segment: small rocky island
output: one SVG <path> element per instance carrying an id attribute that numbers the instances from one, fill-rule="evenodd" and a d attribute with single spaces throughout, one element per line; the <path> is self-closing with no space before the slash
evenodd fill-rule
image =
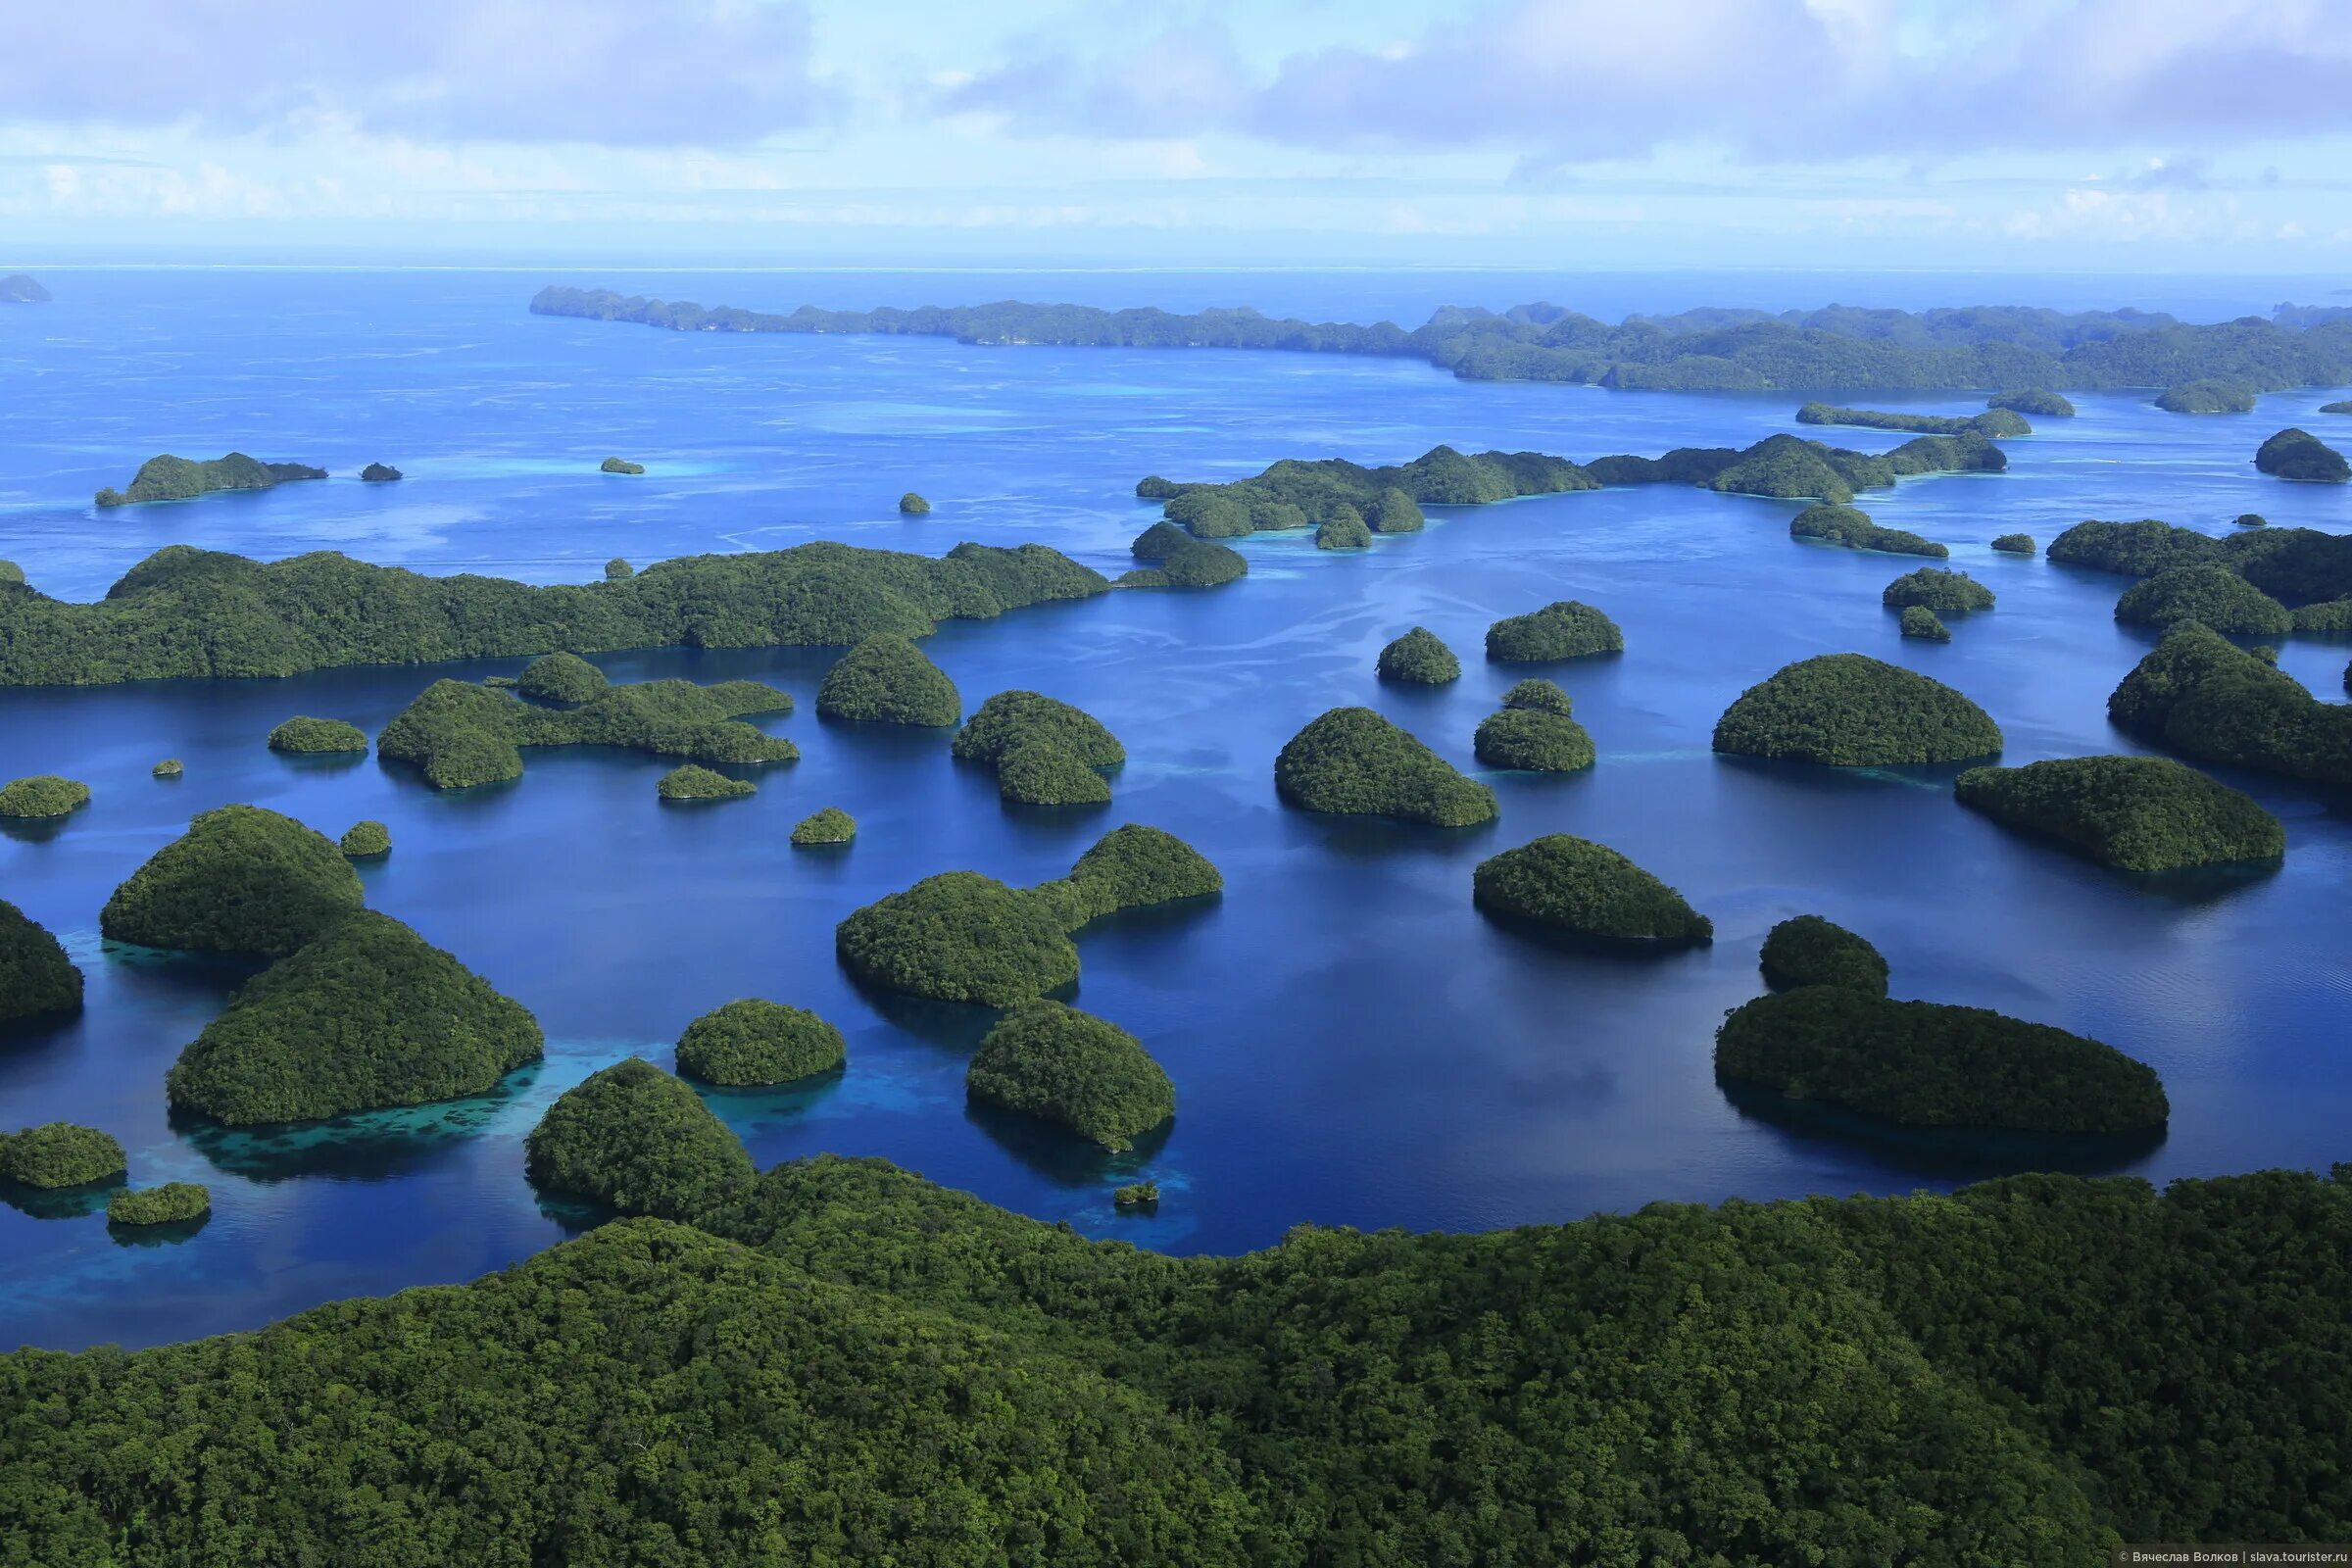
<path id="1" fill-rule="evenodd" d="M 609 456 L 600 463 L 600 471 L 607 474 L 627 475 L 642 475 L 646 470 L 644 464 L 622 459 L 616 456 Z"/>
<path id="2" fill-rule="evenodd" d="M 398 481 L 404 477 L 402 471 L 396 467 L 377 462 L 370 462 L 361 471 L 359 477 L 364 481 L 374 483 Z"/>
<path id="3" fill-rule="evenodd" d="M 857 823 L 850 813 L 838 808 L 825 807 L 802 819 L 791 832 L 790 843 L 797 847 L 816 847 L 840 845 L 851 842 L 857 835 Z"/>
<path id="4" fill-rule="evenodd" d="M 298 715 L 282 721 L 268 736 L 268 749 L 288 754 L 365 754 L 369 747 L 366 732 L 346 720 Z"/>
<path id="5" fill-rule="evenodd" d="M 127 1162 L 119 1140 L 99 1129 L 57 1120 L 0 1136 L 0 1178 L 32 1188 L 49 1189 L 86 1186 L 122 1175 Z"/>
<path id="6" fill-rule="evenodd" d="M 326 479 L 325 469 L 294 463 L 264 463 L 234 451 L 217 460 L 194 461 L 164 454 L 144 462 L 126 489 L 104 488 L 96 493 L 95 504 L 102 509 L 163 501 L 188 500 L 214 492 L 267 490 L 284 482 Z"/>
<path id="7" fill-rule="evenodd" d="M 1620 628 L 1607 614 L 1592 606 L 1574 601 L 1560 601 L 1524 614 L 1502 618 L 1491 624 L 1485 639 L 1486 658 L 1494 662 L 1552 662 L 1624 652 L 1624 641 Z"/>

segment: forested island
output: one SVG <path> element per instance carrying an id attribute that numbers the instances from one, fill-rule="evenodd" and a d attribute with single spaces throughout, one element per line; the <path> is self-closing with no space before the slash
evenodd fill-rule
<path id="1" fill-rule="evenodd" d="M 1956 435 L 1973 432 L 1994 439 L 2031 435 L 2032 426 L 2017 411 L 1996 402 L 1984 414 L 1971 416 L 1930 416 L 1838 407 L 1810 401 L 1799 408 L 1795 416 L 1798 423 L 1821 425 L 1839 425 L 1922 434 Z"/>
<path id="2" fill-rule="evenodd" d="M 2352 534 L 2333 534 L 2310 528 L 2255 527 L 2221 538 L 2150 518 L 2133 521 L 2090 520 L 2070 527 L 2052 541 L 2045 555 L 2052 561 L 2144 579 L 2178 566 L 2205 564 L 2225 566 L 2273 599 L 2298 610 L 2352 599 Z"/>
<path id="3" fill-rule="evenodd" d="M 96 493 L 95 505 L 108 508 L 161 501 L 186 500 L 214 492 L 266 490 L 284 482 L 324 479 L 328 476 L 325 469 L 293 463 L 265 463 L 234 451 L 217 460 L 194 461 L 164 454 L 144 462 L 125 489 L 103 488 Z"/>
<path id="4" fill-rule="evenodd" d="M 2235 764 L 2320 782 L 2352 783 L 2352 707 L 2319 701 L 2295 679 L 2198 622 L 2177 627 L 2129 673 L 2109 697 L 2109 717 L 2119 728 L 2141 739 L 2204 760 Z"/>
<path id="5" fill-rule="evenodd" d="M 1714 731 L 1713 747 L 1719 753 L 1849 766 L 1869 766 L 1954 761 L 1998 754 L 2004 742 L 1999 728 L 1985 711 L 1960 692 L 1929 677 L 1859 654 L 1824 655 L 1792 663 L 1743 693 L 1723 714 Z"/>
<path id="6" fill-rule="evenodd" d="M 1892 529 L 1876 524 L 1868 514 L 1850 506 L 1823 504 L 1808 508 L 1789 521 L 1790 538 L 1812 541 L 1839 548 L 1948 559 L 1948 548 L 1906 530 Z"/>
<path id="7" fill-rule="evenodd" d="M 68 1015 L 78 1011 L 82 1005 L 83 977 L 55 936 L 15 905 L 0 898 L 0 1027 L 24 1019 Z"/>
<path id="8" fill-rule="evenodd" d="M 529 302 L 533 314 L 641 323 L 679 331 L 898 334 L 948 337 L 966 344 L 1249 349 L 1417 358 L 1465 379 L 1525 380 L 1687 392 L 1832 388 L 1866 391 L 2033 389 L 2010 397 L 2127 387 L 2165 387 L 2195 378 L 2230 379 L 2261 391 L 2352 383 L 2352 311 L 2281 307 L 2272 315 L 2199 325 L 2137 310 L 2066 312 L 2022 307 L 1975 307 L 1915 312 L 1837 306 L 1781 313 L 1709 307 L 1671 315 L 1629 317 L 1614 326 L 1547 302 L 1502 311 L 1443 307 L 1418 328 L 1271 318 L 1250 309 L 1217 309 L 1192 314 L 1004 302 L 971 307 L 762 313 L 550 284 Z"/>
<path id="9" fill-rule="evenodd" d="M 847 1048 L 840 1030 L 814 1012 L 762 999 L 737 999 L 692 1021 L 677 1043 L 676 1057 L 680 1074 L 724 1087 L 764 1086 L 785 1083 L 828 1072 L 843 1065 Z"/>
<path id="10" fill-rule="evenodd" d="M 1483 910 L 1536 927 L 1613 941 L 1678 944 L 1712 942 L 1713 922 L 1693 909 L 1678 892 L 1617 851 L 1592 841 L 1554 833 L 1487 859 L 1474 868 L 1474 903 Z"/>
<path id="11" fill-rule="evenodd" d="M 1799 915 L 1777 923 L 1768 933 L 1759 954 L 1759 966 L 1767 984 L 1777 991 L 1817 985 L 1838 986 L 1875 999 L 1886 996 L 1890 967 L 1875 946 L 1858 934 L 1818 915 Z"/>
<path id="12" fill-rule="evenodd" d="M 1127 758 L 1123 746 L 1103 724 L 1081 709 L 1035 692 L 1015 690 L 997 694 L 982 705 L 956 734 L 950 751 L 957 760 L 978 764 L 996 772 L 1001 798 L 1016 804 L 1046 806 L 1099 804 L 1111 798 L 1104 771 L 1121 765 Z"/>
<path id="13" fill-rule="evenodd" d="M 1682 1204 L 1480 1235 L 1299 1227 L 1279 1247 L 1240 1257 L 1163 1255 L 1011 1214 L 877 1161 L 822 1156 L 757 1172 L 741 1145 L 676 1078 L 634 1058 L 564 1094 L 528 1142 L 532 1180 L 636 1215 L 472 1283 L 318 1308 L 269 1329 L 153 1349 L 0 1357 L 0 1469 L 10 1477 L 10 1538 L 27 1562 L 341 1561 L 354 1542 L 346 1504 L 367 1477 L 368 1542 L 391 1562 L 490 1559 L 659 1561 L 689 1539 L 703 1557 L 946 1565 L 1006 1555 L 1009 1535 L 1051 1494 L 1058 1562 L 1276 1567 L 1604 1561 L 1619 1542 L 1651 1538 L 1697 1561 L 1874 1568 L 1897 1561 L 2076 1568 L 2122 1541 L 2337 1540 L 2352 1532 L 2338 1462 L 2352 1365 L 2310 1349 L 2352 1335 L 2352 1166 L 2173 1183 L 2031 1174 L 1916 1197 Z M 451 1485 L 431 1457 L 463 1453 L 467 1483 Z M 1514 1476 L 1511 1506 L 1495 1506 L 1496 1471 Z"/>
<path id="14" fill-rule="evenodd" d="M 2341 454 L 2302 429 L 2289 426 L 2264 441 L 2256 453 L 2255 465 L 2259 471 L 2284 479 L 2320 483 L 2345 483 L 2352 480 L 2352 468 Z"/>
<path id="15" fill-rule="evenodd" d="M 1166 1073 L 1132 1035 L 1108 1022 L 1059 1003 L 1039 999 L 1016 1004 L 985 1035 L 966 1071 L 970 1097 L 1048 1121 L 1115 1153 L 1131 1148 L 1137 1138 L 1167 1121 L 1175 1112 L 1175 1093 Z"/>
<path id="16" fill-rule="evenodd" d="M 2195 415 L 2247 413 L 2252 411 L 2257 401 L 2257 388 L 2243 381 L 2211 378 L 2190 380 L 2170 386 L 2154 400 L 2154 406 L 2167 412 Z"/>
<path id="17" fill-rule="evenodd" d="M 790 712 L 791 695 L 761 682 L 739 680 L 703 685 L 672 679 L 607 687 L 576 707 L 559 708 L 529 704 L 507 691 L 446 677 L 432 684 L 388 723 L 376 742 L 379 758 L 411 765 L 435 789 L 460 789 L 519 778 L 523 771 L 522 748 L 581 745 L 611 746 L 704 763 L 760 764 L 797 760 L 800 753 L 792 741 L 767 735 L 744 720 L 747 715 Z M 712 773 L 725 787 L 720 794 L 750 794 L 750 786 Z"/>
<path id="18" fill-rule="evenodd" d="M 2129 871 L 2149 872 L 2219 862 L 2271 858 L 2283 854 L 2287 842 L 2279 820 L 2251 798 L 2179 762 L 2161 758 L 2108 756 L 2043 760 L 2018 767 L 1980 767 L 1963 772 L 1954 784 L 1957 801 L 2014 829 L 2049 840 L 2098 862 Z"/>
<path id="19" fill-rule="evenodd" d="M 91 684 L 186 676 L 279 676 L 337 666 L 671 646 L 721 648 L 856 643 L 880 633 L 925 637 L 944 619 L 990 619 L 1010 610 L 1109 591 L 1105 577 L 1046 547 L 959 544 L 943 559 L 814 542 L 783 551 L 678 558 L 618 578 L 542 587 L 471 574 L 436 578 L 322 551 L 270 564 L 181 545 L 167 546 L 134 566 L 94 604 L 58 601 L 28 588 L 0 586 L 0 685 Z"/>
<path id="20" fill-rule="evenodd" d="M 1273 766 L 1277 794 L 1287 803 L 1314 812 L 1379 815 L 1447 827 L 1469 826 L 1492 819 L 1498 809 L 1492 789 L 1464 776 L 1407 731 L 1368 708 L 1333 708 L 1301 728 L 1281 750 Z"/>

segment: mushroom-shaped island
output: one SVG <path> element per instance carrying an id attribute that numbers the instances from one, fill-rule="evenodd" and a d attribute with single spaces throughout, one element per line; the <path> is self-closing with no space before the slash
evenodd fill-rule
<path id="1" fill-rule="evenodd" d="M 388 827 L 380 820 L 363 819 L 347 829 L 338 842 L 338 848 L 347 858 L 356 859 L 381 858 L 390 853 L 391 843 Z"/>
<path id="2" fill-rule="evenodd" d="M 1382 681 L 1432 685 L 1448 683 L 1460 678 L 1461 666 L 1458 658 L 1438 636 L 1423 626 L 1415 626 L 1384 646 L 1377 659 L 1376 673 Z"/>
<path id="3" fill-rule="evenodd" d="M 185 1223 L 205 1217 L 212 1209 L 209 1189 L 200 1183 L 172 1182 L 149 1189 L 124 1189 L 114 1194 L 107 1206 L 107 1220 L 111 1226 L 139 1227 Z"/>
<path id="4" fill-rule="evenodd" d="M 1618 852 L 1591 841 L 1555 833 L 1493 857 L 1477 865 L 1473 879 L 1475 902 L 1480 909 L 1546 929 L 1619 941 L 1706 944 L 1712 941 L 1712 920 L 1691 908 L 1679 893 Z"/>
<path id="5" fill-rule="evenodd" d="M 2036 552 L 2037 544 L 2034 536 L 2022 533 L 2008 533 L 1994 537 L 1989 547 L 1997 553 L 2031 556 Z"/>
<path id="6" fill-rule="evenodd" d="M 153 948 L 282 957 L 322 936 L 360 909 L 364 897 L 359 877 L 333 842 L 292 818 L 253 806 L 231 805 L 199 814 L 184 834 L 160 850 L 115 890 L 100 913 L 100 930 L 106 939 Z"/>
<path id="7" fill-rule="evenodd" d="M 1733 1011 L 1718 1032 L 1714 1060 L 1719 1078 L 1762 1084 L 1791 1099 L 1823 1102 L 1904 1125 L 2049 1133 L 2128 1133 L 2159 1128 L 2169 1117 L 2169 1102 L 2153 1070 L 2101 1042 L 1978 1007 L 1888 1000 L 1838 985 L 1814 985 L 1755 999 Z"/>
<path id="8" fill-rule="evenodd" d="M 629 1212 L 679 1220 L 707 1214 L 750 1189 L 757 1168 L 740 1141 L 683 1080 L 641 1058 L 631 1057 L 596 1073 L 562 1094 L 525 1140 L 525 1175 L 536 1187 Z"/>
<path id="9" fill-rule="evenodd" d="M 985 1036 L 966 1072 L 971 1097 L 1054 1123 L 1114 1152 L 1128 1150 L 1138 1137 L 1166 1121 L 1175 1111 L 1174 1090 L 1167 1075 L 1134 1037 L 1106 1021 L 1055 1002 L 1035 999 L 1015 1006 Z"/>
<path id="10" fill-rule="evenodd" d="M 288 754 L 364 754 L 369 745 L 366 732 L 346 720 L 298 715 L 280 722 L 268 736 L 268 749 Z"/>
<path id="11" fill-rule="evenodd" d="M 1981 767 L 1962 772 L 1955 784 L 1956 800 L 2012 829 L 2051 841 L 2088 858 L 2126 871 L 2152 872 L 2203 864 L 2275 858 L 2285 852 L 2285 835 L 2278 819 L 2250 797 L 2170 758 L 2102 756 L 2039 761 L 2017 767 Z"/>
<path id="12" fill-rule="evenodd" d="M 84 1186 L 119 1176 L 127 1168 L 122 1145 L 111 1135 L 95 1128 L 63 1121 L 56 1121 L 20 1130 L 14 1134 L 0 1134 L 0 1178 L 28 1187 L 50 1189 Z"/>
<path id="13" fill-rule="evenodd" d="M 244 985 L 166 1074 L 167 1095 L 173 1105 L 234 1126 L 318 1120 L 357 1110 L 419 1103 L 486 1093 L 507 1073 L 542 1054 L 543 1035 L 532 1014 L 395 918 L 362 910 Z"/>
<path id="14" fill-rule="evenodd" d="M 820 686 L 815 706 L 820 716 L 837 720 L 952 728 L 962 716 L 960 694 L 955 684 L 909 638 L 884 633 L 858 642 L 830 668 Z"/>
<path id="15" fill-rule="evenodd" d="M 676 1045 L 678 1073 L 725 1088 L 782 1084 L 827 1072 L 843 1065 L 847 1048 L 840 1030 L 811 1011 L 760 999 L 741 999 L 726 1004 L 691 1022 Z"/>
<path id="16" fill-rule="evenodd" d="M 1759 961 L 1766 983 L 1777 991 L 1816 985 L 1838 986 L 1870 997 L 1886 997 L 1889 967 L 1873 944 L 1852 931 L 1817 915 L 1806 914 L 1781 921 L 1772 928 L 1762 946 Z"/>
<path id="17" fill-rule="evenodd" d="M 0 899 L 0 1027 L 22 1019 L 70 1014 L 80 1010 L 83 999 L 83 977 L 55 936 L 12 903 Z"/>
<path id="18" fill-rule="evenodd" d="M 851 814 L 837 808 L 827 807 L 806 817 L 794 827 L 790 835 L 790 844 L 802 847 L 836 845 L 850 842 L 857 834 L 857 824 Z"/>
<path id="19" fill-rule="evenodd" d="M 1913 605 L 1903 608 L 1899 616 L 1899 630 L 1902 637 L 1940 642 L 1949 642 L 1950 631 L 1935 612 L 1922 606 Z"/>
<path id="20" fill-rule="evenodd" d="M 1621 630 L 1602 611 L 1577 601 L 1560 601 L 1534 612 L 1497 620 L 1488 630 L 1485 641 L 1486 657 L 1495 662 L 1551 662 L 1623 652 L 1624 642 Z"/>
<path id="21" fill-rule="evenodd" d="M 1984 710 L 1961 693 L 1927 676 L 1858 654 L 1834 654 L 1793 662 L 1742 694 L 1720 718 L 1713 734 L 1713 750 L 1722 754 L 1801 760 L 1839 766 L 1877 766 L 1956 761 L 1998 754 L 2004 741 L 1997 725 Z"/>
<path id="22" fill-rule="evenodd" d="M 56 775 L 30 775 L 14 780 L 0 789 L 0 817 L 33 819 L 65 816 L 88 804 L 91 792 L 85 783 Z"/>
<path id="23" fill-rule="evenodd" d="M 931 504 L 921 495 L 913 491 L 908 491 L 902 495 L 898 503 L 898 511 L 904 515 L 920 515 L 929 514 L 932 509 Z"/>
<path id="24" fill-rule="evenodd" d="M 2134 584 L 2120 597 L 2114 612 L 2118 622 L 2167 628 L 2194 621 L 2226 634 L 2282 636 L 2294 628 L 2294 616 L 2282 606 L 2227 566 L 2207 564 L 2169 567 Z"/>
<path id="25" fill-rule="evenodd" d="M 592 701 L 610 689 L 611 681 L 597 665 L 569 652 L 557 652 L 538 657 L 525 665 L 515 682 L 515 689 L 525 696 L 548 702 L 579 704 Z"/>
<path id="26" fill-rule="evenodd" d="M 1412 735 L 1372 710 L 1357 707 L 1333 709 L 1304 726 L 1283 748 L 1273 768 L 1278 796 L 1290 804 L 1317 812 L 1380 815 L 1448 827 L 1473 825 L 1494 818 L 1498 808 L 1490 788 L 1465 777 Z"/>
<path id="27" fill-rule="evenodd" d="M 1965 573 L 1942 568 L 1922 567 L 1893 579 L 1882 593 L 1883 605 L 1893 610 L 1916 606 L 1941 614 L 1991 610 L 1996 602 L 1993 592 Z"/>
<path id="28" fill-rule="evenodd" d="M 1557 684 L 1538 677 L 1520 681 L 1504 694 L 1503 708 L 1481 722 L 1474 738 L 1474 753 L 1479 760 L 1491 766 L 1523 771 L 1569 772 L 1592 766 L 1597 755 L 1588 731 L 1572 717 L 1572 700 Z"/>

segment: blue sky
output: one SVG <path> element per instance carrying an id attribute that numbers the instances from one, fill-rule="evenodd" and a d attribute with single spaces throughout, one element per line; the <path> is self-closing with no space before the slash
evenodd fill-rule
<path id="1" fill-rule="evenodd" d="M 1393 0 L 1059 4 L 1053 0 L 416 0 L 378 9 L 309 0 L 77 0 L 13 7 L 0 22 L 0 248 L 32 255 L 245 251 L 693 264 L 1432 265 L 1563 268 L 1758 267 L 2352 272 L 2352 9 L 2339 0 Z"/>

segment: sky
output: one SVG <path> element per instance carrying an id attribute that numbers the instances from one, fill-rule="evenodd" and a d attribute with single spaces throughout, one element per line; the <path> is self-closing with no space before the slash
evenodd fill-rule
<path id="1" fill-rule="evenodd" d="M 386 8 L 302 0 L 14 0 L 0 7 L 0 261 L 307 257 L 650 265 L 1972 269 L 2352 274 L 2352 0 L 410 0 Z"/>

